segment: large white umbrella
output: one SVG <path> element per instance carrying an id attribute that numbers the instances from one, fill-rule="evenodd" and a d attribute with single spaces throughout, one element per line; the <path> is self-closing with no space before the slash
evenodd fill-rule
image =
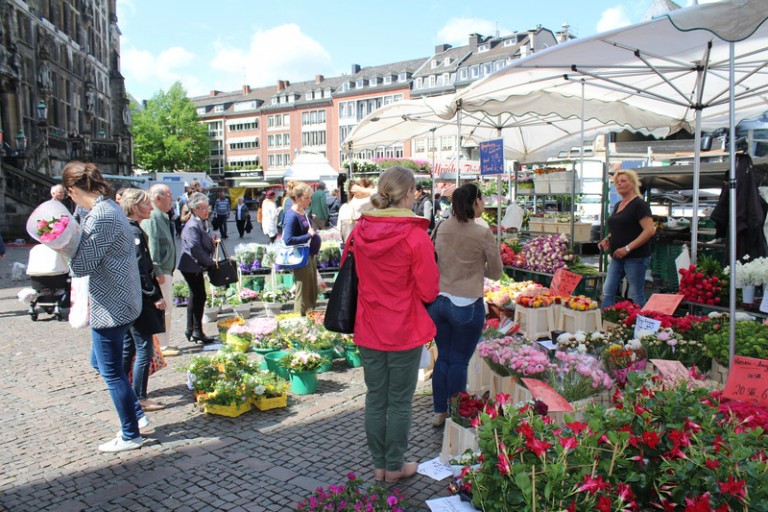
<path id="1" fill-rule="evenodd" d="M 490 115 L 511 111 L 523 100 L 544 93 L 601 100 L 634 106 L 650 112 L 662 112 L 678 120 L 680 127 L 692 126 L 695 134 L 694 195 L 694 212 L 698 211 L 698 186 L 700 137 L 701 129 L 730 125 L 731 235 L 730 261 L 735 261 L 735 120 L 752 118 L 762 114 L 768 107 L 768 5 L 765 0 L 728 0 L 719 3 L 700 5 L 672 12 L 649 21 L 556 46 L 516 62 L 459 93 L 454 100 L 449 116 L 455 112 L 480 111 Z M 697 222 L 692 222 L 692 259 L 696 258 Z M 732 274 L 730 308 L 732 318 L 735 311 L 735 281 Z M 735 329 L 731 321 L 731 360 L 734 353 Z M 577 113 L 574 109 L 557 112 L 566 115 Z"/>

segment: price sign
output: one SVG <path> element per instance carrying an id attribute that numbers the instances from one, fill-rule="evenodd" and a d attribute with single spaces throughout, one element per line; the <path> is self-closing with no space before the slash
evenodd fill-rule
<path id="1" fill-rule="evenodd" d="M 729 371 L 728 379 L 722 396 L 736 400 L 758 404 L 764 406 L 768 406 L 768 360 L 751 358 L 739 356 L 735 356 L 733 363 Z"/>
<path id="2" fill-rule="evenodd" d="M 674 360 L 667 360 L 651 359 L 650 361 L 654 366 L 658 372 L 664 379 L 672 382 L 685 381 L 690 380 L 688 370 L 680 361 Z"/>
<path id="3" fill-rule="evenodd" d="M 643 331 L 647 333 L 655 333 L 659 330 L 661 325 L 661 321 L 638 315 L 636 318 L 636 322 L 635 326 L 634 335 L 635 338 L 640 338 L 640 332 Z"/>
<path id="4" fill-rule="evenodd" d="M 498 175 L 504 173 L 504 156 L 503 139 L 485 141 L 480 143 L 480 153 L 481 175 Z"/>
<path id="5" fill-rule="evenodd" d="M 581 280 L 583 276 L 568 271 L 560 267 L 555 273 L 551 282 L 550 289 L 554 294 L 566 297 L 570 296 L 576 288 Z"/>
<path id="6" fill-rule="evenodd" d="M 546 404 L 550 412 L 572 412 L 573 409 L 570 403 L 547 383 L 540 380 L 528 378 L 521 379 L 534 398 L 540 400 Z"/>
<path id="7" fill-rule="evenodd" d="M 667 314 L 672 316 L 685 296 L 681 294 L 652 294 L 651 296 L 645 305 L 641 310 L 641 312 L 648 311 L 655 311 Z"/>

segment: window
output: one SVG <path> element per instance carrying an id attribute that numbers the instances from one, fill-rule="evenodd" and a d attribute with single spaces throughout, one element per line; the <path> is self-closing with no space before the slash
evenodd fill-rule
<path id="1" fill-rule="evenodd" d="M 493 71 L 493 64 L 491 63 L 487 63 L 483 65 L 483 76 L 491 74 Z"/>
<path id="2" fill-rule="evenodd" d="M 426 140 L 423 138 L 417 138 L 414 142 L 414 152 L 419 153 L 424 153 L 426 150 Z"/>
<path id="3" fill-rule="evenodd" d="M 313 95 L 312 91 L 307 91 L 305 94 L 305 100 L 311 100 L 313 99 Z"/>
<path id="4" fill-rule="evenodd" d="M 392 83 L 392 76 L 390 75 L 383 77 L 383 83 L 384 85 L 388 85 Z"/>
<path id="5" fill-rule="evenodd" d="M 361 80 L 363 79 L 357 81 L 355 86 L 359 89 L 364 87 L 365 85 L 365 80 Z"/>
<path id="6" fill-rule="evenodd" d="M 505 64 L 504 61 L 495 61 L 494 64 L 494 70 L 497 71 L 503 68 Z"/>
<path id="7" fill-rule="evenodd" d="M 326 144 L 326 131 L 311 131 L 309 132 L 304 132 L 302 135 L 302 146 L 321 146 Z"/>
<path id="8" fill-rule="evenodd" d="M 436 85 L 436 75 L 430 75 L 429 78 L 429 87 L 435 87 Z"/>
<path id="9" fill-rule="evenodd" d="M 512 45 L 516 44 L 516 38 L 511 38 L 513 39 L 508 39 L 504 40 L 503 45 L 505 47 L 514 46 Z"/>
<path id="10" fill-rule="evenodd" d="M 422 77 L 418 78 L 414 81 L 414 89 L 418 89 L 422 88 L 423 81 Z"/>
<path id="11" fill-rule="evenodd" d="M 233 142 L 229 143 L 229 149 L 232 151 L 244 150 L 249 149 L 259 149 L 258 138 L 250 141 L 237 142 Z"/>
<path id="12" fill-rule="evenodd" d="M 478 78 L 479 76 L 480 71 L 479 66 L 475 65 L 476 66 L 472 66 L 470 69 L 471 78 L 474 79 Z"/>
<path id="13" fill-rule="evenodd" d="M 462 68 L 459 70 L 459 74 L 460 80 L 466 80 L 468 77 L 468 72 L 467 68 Z"/>
<path id="14" fill-rule="evenodd" d="M 196 111 L 198 116 L 199 115 L 201 116 L 206 114 L 206 108 L 204 107 L 198 107 Z"/>
<path id="15" fill-rule="evenodd" d="M 369 86 L 371 87 L 375 87 L 378 83 L 378 78 L 376 77 L 371 77 L 369 81 Z"/>
<path id="16" fill-rule="evenodd" d="M 408 77 L 406 72 L 403 72 L 398 74 L 398 82 L 402 82 L 406 81 Z"/>
<path id="17" fill-rule="evenodd" d="M 219 113 L 223 113 L 225 109 L 224 106 L 225 105 L 215 105 L 214 108 L 214 112 Z"/>
<path id="18" fill-rule="evenodd" d="M 244 102 L 238 102 L 234 104 L 234 106 L 233 110 L 237 112 L 239 111 L 252 110 L 257 108 L 256 101 L 248 101 Z"/>
<path id="19" fill-rule="evenodd" d="M 350 83 L 348 82 L 346 82 L 341 85 L 340 92 L 346 92 L 350 90 Z"/>
<path id="20" fill-rule="evenodd" d="M 452 62 L 452 59 L 450 57 L 446 57 L 443 62 L 444 67 L 445 66 L 449 66 Z"/>
<path id="21" fill-rule="evenodd" d="M 478 47 L 478 53 L 480 53 L 488 51 L 490 49 L 490 45 L 488 44 L 483 44 Z"/>
<path id="22" fill-rule="evenodd" d="M 444 136 L 440 138 L 441 140 L 441 148 L 443 151 L 452 150 L 453 148 L 454 137 L 450 136 Z"/>
<path id="23" fill-rule="evenodd" d="M 287 128 L 290 126 L 290 114 L 283 114 L 283 126 Z"/>
<path id="24" fill-rule="evenodd" d="M 250 122 L 243 122 L 234 124 L 230 124 L 228 127 L 230 132 L 246 131 L 258 129 L 258 119 Z"/>
<path id="25" fill-rule="evenodd" d="M 449 85 L 450 83 L 450 73 L 445 73 L 442 75 L 442 79 L 443 85 Z"/>
<path id="26" fill-rule="evenodd" d="M 431 60 L 431 68 L 434 69 L 438 67 L 438 63 L 437 60 L 433 60 L 432 62 Z"/>

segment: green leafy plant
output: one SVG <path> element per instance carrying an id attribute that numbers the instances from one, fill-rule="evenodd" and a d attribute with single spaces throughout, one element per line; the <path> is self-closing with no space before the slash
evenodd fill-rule
<path id="1" fill-rule="evenodd" d="M 736 333 L 735 340 L 735 354 L 740 356 L 756 358 L 768 358 L 768 327 L 754 321 L 737 321 L 735 329 Z M 719 331 L 704 336 L 704 342 L 707 348 L 707 354 L 727 366 L 729 359 L 730 342 L 729 335 L 729 324 L 725 321 Z"/>
<path id="2" fill-rule="evenodd" d="M 188 284 L 184 281 L 175 281 L 172 286 L 172 296 L 180 298 L 189 298 L 190 294 L 190 290 Z"/>

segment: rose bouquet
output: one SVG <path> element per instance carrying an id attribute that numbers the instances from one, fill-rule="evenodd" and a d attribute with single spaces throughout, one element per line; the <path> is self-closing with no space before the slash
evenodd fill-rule
<path id="1" fill-rule="evenodd" d="M 628 373 L 644 370 L 647 362 L 647 355 L 641 342 L 637 339 L 632 339 L 622 345 L 621 343 L 611 343 L 603 350 L 602 355 L 603 364 L 605 368 L 617 382 L 620 386 L 624 386 L 627 381 Z"/>
<path id="2" fill-rule="evenodd" d="M 562 301 L 563 306 L 569 309 L 580 311 L 586 311 L 593 310 L 598 308 L 598 302 L 588 297 L 582 295 L 578 296 L 573 296 L 573 295 Z"/>
<path id="3" fill-rule="evenodd" d="M 26 229 L 30 236 L 52 249 L 62 253 L 71 258 L 77 250 L 81 236 L 81 228 L 61 202 L 52 199 L 43 203 L 35 209 L 27 220 Z"/>
<path id="4" fill-rule="evenodd" d="M 554 295 L 546 288 L 536 288 L 538 289 L 529 290 L 524 293 L 522 293 L 517 297 L 516 301 L 518 305 L 529 308 L 541 308 L 550 306 L 559 301 L 559 297 Z"/>
<path id="5" fill-rule="evenodd" d="M 542 350 L 533 345 L 520 344 L 509 337 L 481 341 L 478 345 L 478 353 L 496 373 L 503 376 L 526 377 L 536 377 L 542 374 L 552 367 L 547 354 Z"/>
<path id="6" fill-rule="evenodd" d="M 577 331 L 573 333 L 566 332 L 559 335 L 556 340 L 558 350 L 565 351 L 576 351 L 583 354 L 588 353 L 598 355 L 602 350 L 609 340 L 608 336 L 602 332 L 596 331 L 591 333 L 587 333 L 583 331 Z"/>
<path id="7" fill-rule="evenodd" d="M 464 427 L 470 427 L 470 423 L 482 412 L 484 411 L 489 402 L 488 398 L 484 396 L 473 396 L 465 392 L 459 392 L 451 397 L 451 419 L 457 424 Z"/>
<path id="8" fill-rule="evenodd" d="M 700 368 L 702 363 L 708 364 L 712 360 L 707 356 L 706 347 L 703 341 L 691 340 L 686 339 L 671 328 L 663 328 L 656 333 L 643 336 L 640 341 L 643 345 L 649 359 L 661 359 L 678 360 L 687 367 L 691 367 L 696 366 Z"/>
<path id="9" fill-rule="evenodd" d="M 583 399 L 601 392 L 609 390 L 613 387 L 613 380 L 602 368 L 600 363 L 594 356 L 570 352 L 557 351 L 555 357 L 559 363 L 547 373 L 547 382 L 567 400 L 571 402 Z"/>

